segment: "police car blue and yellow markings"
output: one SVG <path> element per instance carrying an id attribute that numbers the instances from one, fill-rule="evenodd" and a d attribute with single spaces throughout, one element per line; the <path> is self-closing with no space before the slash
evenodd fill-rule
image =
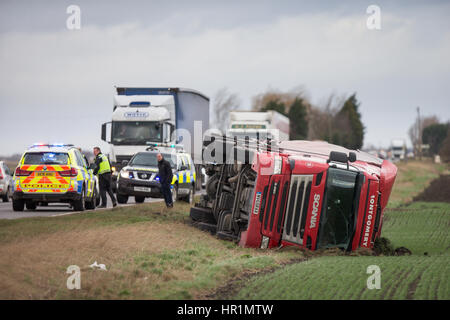
<path id="1" fill-rule="evenodd" d="M 92 197 L 94 189 L 92 186 L 94 181 L 92 175 L 88 172 L 86 168 L 75 168 L 70 165 L 71 163 L 75 163 L 71 152 L 69 152 L 69 165 L 23 165 L 24 157 L 19 161 L 19 165 L 15 172 L 14 179 L 15 191 L 21 191 L 29 193 L 59 193 L 76 190 L 80 194 L 82 190 L 83 182 L 86 182 L 88 189 L 87 197 Z M 72 168 L 77 169 L 77 174 L 75 178 Z"/>

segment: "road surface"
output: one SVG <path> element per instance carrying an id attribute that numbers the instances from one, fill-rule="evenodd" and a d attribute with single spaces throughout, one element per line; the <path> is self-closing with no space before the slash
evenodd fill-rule
<path id="1" fill-rule="evenodd" d="M 79 213 L 81 212 L 75 212 L 68 204 L 60 203 L 51 203 L 46 207 L 38 206 L 36 210 L 31 211 L 26 209 L 21 212 L 14 212 L 12 208 L 12 201 L 6 202 L 0 202 L 0 219 L 14 219 L 32 217 L 40 217 L 59 216 Z M 127 206 L 135 204 L 134 197 L 130 197 L 128 203 L 124 205 L 118 203 L 118 206 Z M 163 199 L 158 199 L 146 198 L 145 203 L 155 202 L 159 201 L 163 201 Z M 112 202 L 108 197 L 108 208 L 112 208 Z M 104 209 L 96 208 L 95 210 L 106 210 Z M 90 209 L 85 211 L 91 211 Z"/>

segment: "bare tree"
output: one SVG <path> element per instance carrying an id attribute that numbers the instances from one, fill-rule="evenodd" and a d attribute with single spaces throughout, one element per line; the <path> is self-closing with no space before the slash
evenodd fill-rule
<path id="1" fill-rule="evenodd" d="M 233 110 L 239 109 L 241 103 L 238 95 L 234 93 L 230 93 L 228 89 L 225 87 L 218 90 L 214 97 L 213 102 L 213 127 L 220 130 L 225 133 L 228 127 L 229 123 L 229 112 Z"/>
<path id="2" fill-rule="evenodd" d="M 284 113 L 287 114 L 289 113 L 289 108 L 297 98 L 301 98 L 304 102 L 309 105 L 309 96 L 306 89 L 301 85 L 299 85 L 286 92 L 283 92 L 277 89 L 271 88 L 267 89 L 266 92 L 261 93 L 253 97 L 252 102 L 252 110 L 258 111 L 264 108 L 268 103 L 272 101 L 276 101 L 284 104 L 285 108 Z"/>
<path id="3" fill-rule="evenodd" d="M 414 152 L 416 155 L 418 151 L 417 149 L 423 130 L 427 127 L 433 124 L 439 124 L 439 119 L 434 114 L 433 116 L 425 117 L 420 119 L 420 127 L 418 121 L 414 121 L 416 122 L 409 128 L 408 133 L 410 139 L 413 147 L 414 148 Z"/>
<path id="4" fill-rule="evenodd" d="M 310 108 L 309 119 L 309 123 L 308 140 L 324 140 L 331 141 L 333 134 L 333 121 L 336 115 L 346 100 L 346 96 L 338 96 L 333 93 L 317 106 L 313 106 Z"/>

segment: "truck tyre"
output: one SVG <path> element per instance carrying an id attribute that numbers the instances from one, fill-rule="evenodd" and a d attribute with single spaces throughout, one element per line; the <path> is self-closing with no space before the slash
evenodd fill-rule
<path id="1" fill-rule="evenodd" d="M 74 211 L 84 211 L 85 209 L 85 191 L 84 187 L 83 187 L 80 199 L 75 201 L 74 200 L 72 204 Z"/>
<path id="2" fill-rule="evenodd" d="M 145 201 L 145 197 L 143 196 L 135 196 L 135 202 L 138 203 L 143 203 Z"/>
<path id="3" fill-rule="evenodd" d="M 117 200 L 119 204 L 126 204 L 128 201 L 129 196 L 120 194 L 117 194 Z"/>
<path id="4" fill-rule="evenodd" d="M 216 225 L 216 221 L 213 214 L 211 209 L 207 208 L 197 207 L 192 207 L 190 210 L 190 216 L 192 220 L 199 222 L 207 223 Z"/>
<path id="5" fill-rule="evenodd" d="M 206 193 L 211 200 L 215 200 L 216 196 L 216 192 L 218 187 L 219 179 L 219 175 L 216 174 L 210 177 L 209 177 L 206 183 L 205 190 L 206 188 Z"/>
<path id="6" fill-rule="evenodd" d="M 29 210 L 36 210 L 37 206 L 37 204 L 33 202 L 26 202 L 26 209 Z"/>
<path id="7" fill-rule="evenodd" d="M 25 206 L 25 204 L 24 200 L 14 200 L 13 198 L 13 211 L 23 211 Z"/>
<path id="8" fill-rule="evenodd" d="M 194 226 L 201 230 L 210 232 L 213 235 L 215 235 L 217 230 L 217 228 L 216 224 L 213 224 L 201 222 L 196 222 L 195 221 Z"/>

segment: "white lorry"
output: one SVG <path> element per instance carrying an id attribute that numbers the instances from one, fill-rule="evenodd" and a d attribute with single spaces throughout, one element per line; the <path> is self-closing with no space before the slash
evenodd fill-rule
<path id="1" fill-rule="evenodd" d="M 405 159 L 406 155 L 406 143 L 404 139 L 395 139 L 391 141 L 391 145 L 392 159 L 394 161 L 399 161 Z"/>
<path id="2" fill-rule="evenodd" d="M 273 140 L 282 141 L 289 140 L 290 124 L 289 118 L 276 111 L 271 110 L 264 112 L 240 111 L 230 111 L 230 124 L 228 132 L 228 135 L 240 139 L 244 139 L 247 135 L 250 139 L 254 138 L 265 139 L 269 138 Z"/>
<path id="3" fill-rule="evenodd" d="M 170 152 L 169 148 L 175 148 L 180 141 L 187 150 L 193 151 L 193 137 L 190 146 L 185 145 L 178 133 L 173 134 L 176 129 L 183 129 L 192 134 L 194 133 L 194 121 L 201 121 L 203 131 L 209 128 L 209 98 L 201 93 L 192 89 L 168 88 L 116 87 L 112 117 L 112 121 L 102 125 L 101 139 L 110 144 L 110 151 L 108 155 L 113 168 L 113 181 L 123 166 L 125 161 L 129 161 L 136 152 L 144 151 L 151 146 L 157 146 L 161 152 Z"/>

